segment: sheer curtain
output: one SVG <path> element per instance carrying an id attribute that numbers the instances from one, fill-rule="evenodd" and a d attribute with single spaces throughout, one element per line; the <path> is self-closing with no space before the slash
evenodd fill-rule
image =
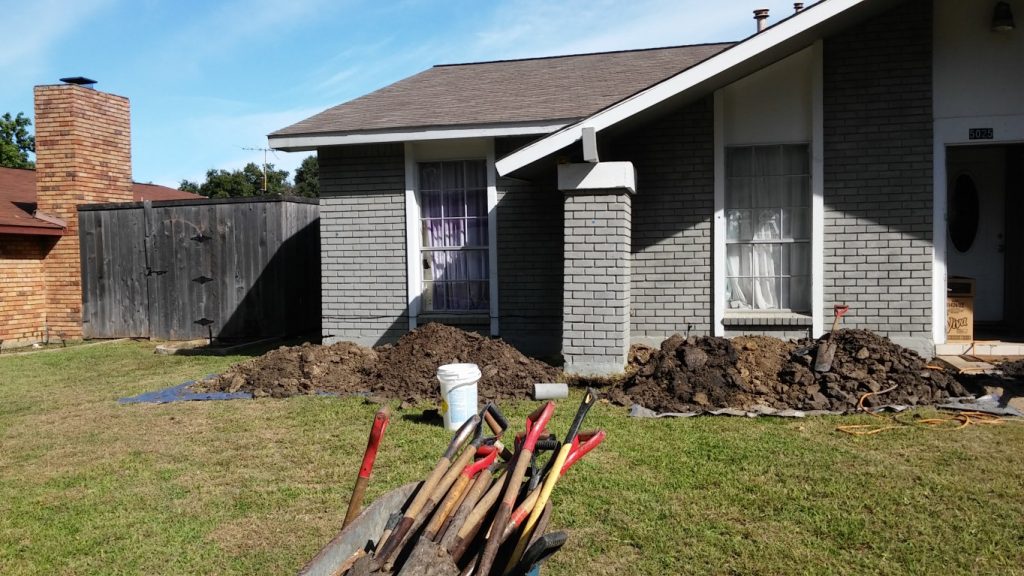
<path id="1" fill-rule="evenodd" d="M 422 229 L 424 301 L 425 309 L 435 311 L 465 311 L 486 310 L 489 306 L 488 271 L 488 242 L 485 163 L 481 161 L 420 163 L 419 193 Z"/>
<path id="2" fill-rule="evenodd" d="M 736 147 L 727 149 L 726 212 L 726 299 L 728 308 L 763 310 L 780 309 L 809 310 L 810 254 L 810 200 L 808 147 L 804 145 Z"/>

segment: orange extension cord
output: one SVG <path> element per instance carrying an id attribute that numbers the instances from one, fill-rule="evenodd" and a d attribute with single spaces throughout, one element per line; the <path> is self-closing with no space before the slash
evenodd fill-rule
<path id="1" fill-rule="evenodd" d="M 841 425 L 836 427 L 837 431 L 856 436 L 864 436 L 877 434 L 887 430 L 914 426 L 919 425 L 936 429 L 961 430 L 972 425 L 999 425 L 1005 423 L 1005 419 L 999 416 L 980 412 L 960 412 L 947 417 L 929 418 L 915 420 L 911 423 L 904 422 L 893 416 L 887 418 L 871 411 L 864 406 L 864 402 L 868 397 L 884 394 L 896 389 L 896 385 L 887 389 L 876 392 L 869 392 L 862 395 L 857 404 L 857 409 L 879 419 L 891 420 L 892 424 L 884 425 L 867 424 L 849 425 Z"/>

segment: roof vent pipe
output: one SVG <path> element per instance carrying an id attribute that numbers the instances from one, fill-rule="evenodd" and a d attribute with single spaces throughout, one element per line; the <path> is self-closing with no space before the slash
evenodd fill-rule
<path id="1" fill-rule="evenodd" d="M 757 23 L 757 32 L 761 32 L 765 29 L 767 24 L 767 20 L 769 16 L 769 9 L 765 8 L 757 9 L 753 11 L 755 19 Z"/>
<path id="2" fill-rule="evenodd" d="M 798 13 L 802 11 L 804 8 L 804 3 L 802 2 L 795 2 L 793 5 L 794 9 L 794 13 Z"/>

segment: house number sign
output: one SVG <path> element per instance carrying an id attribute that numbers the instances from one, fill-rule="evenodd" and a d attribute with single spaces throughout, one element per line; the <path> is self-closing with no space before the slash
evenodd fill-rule
<path id="1" fill-rule="evenodd" d="M 969 140 L 990 140 L 994 138 L 993 128 L 970 128 L 969 131 Z"/>

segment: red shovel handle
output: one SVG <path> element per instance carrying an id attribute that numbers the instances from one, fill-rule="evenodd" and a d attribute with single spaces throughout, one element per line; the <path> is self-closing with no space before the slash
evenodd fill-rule
<path id="1" fill-rule="evenodd" d="M 389 422 L 390 416 L 389 407 L 385 406 L 376 413 L 367 446 L 359 473 L 359 477 L 366 478 L 370 476 L 383 434 Z"/>
<path id="2" fill-rule="evenodd" d="M 560 475 L 564 475 L 573 464 L 598 445 L 605 439 L 606 433 L 603 429 L 585 433 L 581 433 L 573 440 L 574 447 L 566 459 L 560 471 Z"/>
<path id="3" fill-rule="evenodd" d="M 485 445 L 477 449 L 475 456 L 481 458 L 466 466 L 461 474 L 467 478 L 471 478 L 484 469 L 488 467 L 495 461 L 498 454 L 498 449 L 492 445 Z"/>
<path id="4" fill-rule="evenodd" d="M 837 319 L 842 317 L 844 315 L 849 311 L 849 305 L 834 305 L 834 314 Z"/>
<path id="5" fill-rule="evenodd" d="M 553 414 L 555 406 L 554 403 L 550 401 L 536 410 L 527 418 L 526 435 L 523 445 L 522 450 L 532 453 L 539 438 Z"/>

